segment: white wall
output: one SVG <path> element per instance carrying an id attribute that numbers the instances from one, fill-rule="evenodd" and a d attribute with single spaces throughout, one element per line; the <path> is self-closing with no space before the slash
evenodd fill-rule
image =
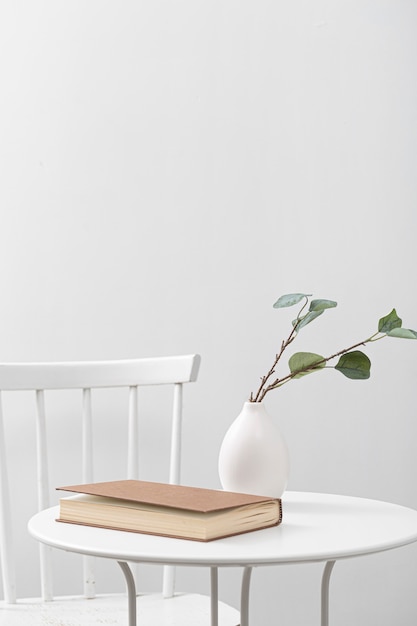
<path id="1" fill-rule="evenodd" d="M 193 0 L 139 2 L 23 0 L 0 4 L 0 246 L 1 300 L 0 357 L 2 361 L 112 358 L 198 352 L 204 357 L 199 384 L 190 391 L 187 410 L 200 422 L 187 422 L 184 480 L 217 487 L 216 455 L 224 432 L 269 364 L 289 326 L 291 313 L 271 309 L 280 294 L 299 290 L 338 300 L 340 306 L 304 330 L 298 348 L 328 353 L 372 334 L 379 318 L 396 306 L 406 325 L 416 328 L 415 260 L 417 129 L 417 4 L 408 0 L 298 0 L 294 2 Z M 330 491 L 385 499 L 416 507 L 415 401 L 416 343 L 386 340 L 372 346 L 373 376 L 368 382 L 350 382 L 331 370 L 292 384 L 270 396 L 268 403 L 287 439 L 292 457 L 291 489 Z M 412 579 L 417 569 L 417 551 L 413 547 L 387 555 L 339 564 L 334 574 L 332 609 L 336 624 L 414 624 L 417 610 Z M 254 623 L 273 624 L 278 612 L 288 626 L 310 624 L 318 615 L 319 570 L 313 567 L 256 571 L 252 608 Z M 228 573 L 225 595 L 236 602 L 235 575 Z"/>

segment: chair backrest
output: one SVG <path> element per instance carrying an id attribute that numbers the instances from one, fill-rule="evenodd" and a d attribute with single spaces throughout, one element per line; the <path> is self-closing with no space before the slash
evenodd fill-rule
<path id="1" fill-rule="evenodd" d="M 200 361 L 198 354 L 168 357 L 96 362 L 17 363 L 0 364 L 0 548 L 1 568 L 5 601 L 11 603 L 16 600 L 15 544 L 17 539 L 13 535 L 13 508 L 16 504 L 10 466 L 10 460 L 16 460 L 19 454 L 25 454 L 32 444 L 27 440 L 33 431 L 33 446 L 36 451 L 36 474 L 33 478 L 33 485 L 29 487 L 29 477 L 25 477 L 28 492 L 37 488 L 38 510 L 50 507 L 50 482 L 53 488 L 61 486 L 51 479 L 49 465 L 48 432 L 50 425 L 54 424 L 53 448 L 57 445 L 56 420 L 69 418 L 64 409 L 63 415 L 56 413 L 55 405 L 57 401 L 56 392 L 60 390 L 65 405 L 68 400 L 65 390 L 79 394 L 80 452 L 80 469 L 72 462 L 73 479 L 68 476 L 67 482 L 92 482 L 96 480 L 112 480 L 109 476 L 102 478 L 95 474 L 93 460 L 94 440 L 93 433 L 96 429 L 96 412 L 93 426 L 93 410 L 96 394 L 100 393 L 100 388 L 115 389 L 116 394 L 122 393 L 125 399 L 123 403 L 126 410 L 126 465 L 125 478 L 139 478 L 139 420 L 142 412 L 139 408 L 138 388 L 146 386 L 172 385 L 174 394 L 170 394 L 170 450 L 166 482 L 176 483 L 180 481 L 181 434 L 182 414 L 182 394 L 183 384 L 197 380 Z M 29 397 L 34 406 L 28 419 L 35 422 L 35 427 L 29 427 L 27 421 L 19 420 L 18 435 L 13 438 L 13 444 L 22 443 L 22 451 L 12 448 L 5 435 L 13 428 L 8 422 L 6 407 L 7 399 L 17 392 Z M 52 581 L 51 550 L 40 545 L 40 571 L 43 599 L 52 600 Z M 88 598 L 94 595 L 94 576 L 91 559 L 84 558 L 84 593 Z M 164 595 L 170 595 L 173 591 L 173 568 L 165 568 Z M 119 409 L 109 408 L 111 419 L 117 419 L 122 429 L 123 422 Z M 53 397 L 54 412 L 53 418 L 49 414 L 48 395 Z M 64 454 L 67 441 L 58 441 Z M 107 440 L 106 444 L 110 455 L 112 449 L 112 442 Z"/>

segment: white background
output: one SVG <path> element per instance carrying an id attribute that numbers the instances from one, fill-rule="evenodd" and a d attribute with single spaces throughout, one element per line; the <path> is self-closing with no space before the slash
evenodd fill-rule
<path id="1" fill-rule="evenodd" d="M 416 328 L 415 259 L 417 131 L 417 4 L 411 0 L 296 0 L 288 3 L 266 0 L 39 1 L 4 1 L 0 5 L 0 262 L 1 288 L 0 361 L 123 358 L 197 352 L 203 356 L 200 381 L 187 391 L 183 481 L 191 484 L 218 487 L 217 456 L 222 437 L 289 331 L 293 310 L 275 311 L 271 305 L 282 294 L 302 290 L 340 303 L 300 333 L 298 349 L 330 354 L 374 333 L 379 318 L 395 307 L 407 327 Z M 416 342 L 386 339 L 366 350 L 373 363 L 370 381 L 350 381 L 331 369 L 295 382 L 267 397 L 267 406 L 285 435 L 291 453 L 291 489 L 335 492 L 384 499 L 416 508 Z M 414 546 L 388 554 L 338 564 L 332 578 L 332 617 L 339 626 L 414 624 L 417 618 L 415 587 L 417 550 Z M 300 626 L 317 623 L 320 566 L 255 571 L 251 610 L 254 624 Z M 222 596 L 236 603 L 238 572 L 224 574 Z M 38 594 L 36 569 L 26 568 L 23 593 Z M 206 576 L 184 572 L 182 585 L 202 588 Z M 31 472 L 27 452 L 18 462 L 22 477 Z M 66 555 L 65 570 L 72 568 L 72 558 Z"/>

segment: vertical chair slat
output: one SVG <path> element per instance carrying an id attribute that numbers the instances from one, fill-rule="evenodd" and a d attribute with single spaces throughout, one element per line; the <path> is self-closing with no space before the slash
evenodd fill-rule
<path id="1" fill-rule="evenodd" d="M 180 382 L 174 385 L 173 412 L 172 421 L 171 444 L 169 482 L 172 484 L 177 484 L 180 482 L 181 454 L 182 415 L 183 391 L 183 386 Z"/>
<path id="2" fill-rule="evenodd" d="M 12 530 L 9 488 L 7 465 L 5 437 L 1 396 L 0 394 L 0 496 L 1 508 L 0 531 L 0 554 L 4 593 L 4 600 L 8 603 L 12 603 L 16 602 L 16 592 L 15 575 L 14 558 L 12 540 Z"/>
<path id="3" fill-rule="evenodd" d="M 93 482 L 93 446 L 92 423 L 92 413 L 91 390 L 89 387 L 82 390 L 83 407 L 82 416 L 82 472 L 83 482 L 88 483 Z"/>
<path id="4" fill-rule="evenodd" d="M 170 463 L 169 482 L 172 484 L 179 484 L 180 480 L 181 460 L 182 415 L 183 393 L 183 385 L 177 382 L 174 386 L 173 411 L 172 420 L 171 443 Z M 163 596 L 167 598 L 174 596 L 175 580 L 175 567 L 171 566 L 164 566 L 163 573 Z"/>
<path id="5" fill-rule="evenodd" d="M 82 391 L 82 472 L 83 482 L 88 483 L 93 482 L 93 438 L 92 415 L 92 411 L 91 388 L 84 388 Z M 95 574 L 94 570 L 95 562 L 95 557 L 83 556 L 83 563 L 84 596 L 90 599 L 95 597 Z"/>
<path id="6" fill-rule="evenodd" d="M 37 471 L 38 493 L 38 508 L 41 510 L 49 506 L 48 456 L 47 447 L 45 408 L 44 394 L 44 390 L 36 390 L 36 422 L 37 444 Z M 42 544 L 40 546 L 40 557 L 41 579 L 42 596 L 45 601 L 51 601 L 53 597 L 52 588 L 52 577 L 51 548 Z"/>
<path id="7" fill-rule="evenodd" d="M 139 394 L 138 390 L 138 386 L 129 386 L 128 422 L 127 460 L 127 478 L 137 480 L 139 477 L 139 417 L 138 398 Z M 139 564 L 135 563 L 129 565 L 136 581 L 139 576 Z"/>
<path id="8" fill-rule="evenodd" d="M 129 389 L 129 410 L 128 433 L 128 460 L 127 475 L 129 479 L 139 479 L 139 433 L 138 418 L 139 414 L 138 407 L 138 386 L 131 386 Z"/>

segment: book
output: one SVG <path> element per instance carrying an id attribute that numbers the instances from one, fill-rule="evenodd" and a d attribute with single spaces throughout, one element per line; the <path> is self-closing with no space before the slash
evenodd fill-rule
<path id="1" fill-rule="evenodd" d="M 135 532 L 202 541 L 208 541 L 277 525 L 282 522 L 282 499 L 203 488 L 135 480 L 114 481 L 58 487 L 57 489 L 78 494 L 60 499 L 60 511 L 58 521 Z"/>

